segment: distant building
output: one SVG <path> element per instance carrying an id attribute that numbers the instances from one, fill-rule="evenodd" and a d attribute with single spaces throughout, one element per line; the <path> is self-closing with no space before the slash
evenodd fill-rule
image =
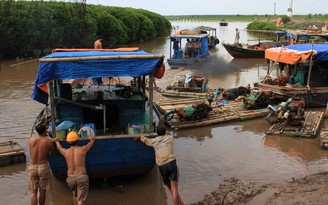
<path id="1" fill-rule="evenodd" d="M 288 17 L 292 17 L 292 8 L 288 8 L 287 11 L 287 15 Z"/>
<path id="2" fill-rule="evenodd" d="M 287 10 L 287 15 L 288 17 L 292 17 L 293 13 L 292 15 L 293 11 L 293 8 L 292 10 L 293 6 L 293 0 L 291 0 L 289 8 Z"/>

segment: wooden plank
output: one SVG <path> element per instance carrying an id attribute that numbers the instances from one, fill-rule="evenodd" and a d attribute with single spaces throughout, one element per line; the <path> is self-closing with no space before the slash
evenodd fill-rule
<path id="1" fill-rule="evenodd" d="M 18 152 L 24 150 L 21 148 L 11 148 L 13 149 L 3 150 L 5 151 L 0 151 L 0 155 L 3 154 L 9 153 L 12 152 Z"/>

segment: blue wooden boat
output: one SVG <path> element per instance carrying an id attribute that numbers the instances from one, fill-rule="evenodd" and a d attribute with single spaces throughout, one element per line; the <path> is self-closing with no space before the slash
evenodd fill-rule
<path id="1" fill-rule="evenodd" d="M 169 36 L 170 42 L 170 58 L 166 60 L 171 68 L 190 67 L 194 67 L 205 59 L 210 56 L 209 49 L 209 35 L 206 31 L 202 32 L 201 30 L 189 31 L 191 30 L 183 30 L 179 31 L 173 35 Z M 188 47 L 188 41 L 190 41 L 189 45 L 193 45 Z"/>
<path id="2" fill-rule="evenodd" d="M 90 178 L 103 178 L 124 175 L 129 175 L 145 173 L 151 170 L 155 164 L 154 150 L 140 142 L 134 142 L 133 137 L 141 133 L 156 137 L 155 128 L 159 120 L 154 112 L 152 101 L 153 96 L 152 92 L 154 76 L 163 75 L 163 55 L 150 54 L 135 48 L 122 48 L 118 49 L 105 49 L 99 50 L 89 49 L 58 49 L 51 54 L 40 59 L 39 68 L 34 87 L 32 98 L 41 103 L 50 105 L 51 115 L 51 136 L 63 138 L 60 142 L 63 147 L 69 147 L 68 143 L 64 139 L 68 131 L 66 129 L 58 131 L 57 120 L 74 123 L 69 129 L 79 131 L 87 125 L 94 130 L 96 137 L 95 144 L 88 153 L 86 159 L 86 168 Z M 50 167 L 53 175 L 59 178 L 65 178 L 67 169 L 66 162 L 62 155 L 56 150 L 55 155 L 48 158 Z M 49 123 L 47 114 L 41 114 L 36 123 Z M 120 83 L 122 80 L 111 83 L 118 77 L 131 79 L 130 83 L 126 84 Z M 87 138 L 83 139 L 83 131 L 78 145 L 88 144 Z M 150 83 L 148 100 L 146 93 L 146 76 Z M 83 84 L 91 77 L 96 84 Z M 106 83 L 100 83 L 98 79 L 111 79 Z"/>

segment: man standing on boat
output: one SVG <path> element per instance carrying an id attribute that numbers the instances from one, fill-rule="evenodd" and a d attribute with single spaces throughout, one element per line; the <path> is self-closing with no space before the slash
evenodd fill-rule
<path id="1" fill-rule="evenodd" d="M 184 52 L 185 56 L 185 58 L 193 57 L 192 56 L 192 54 L 194 46 L 192 42 L 191 43 L 190 39 L 187 39 L 187 43 L 186 43 Z"/>
<path id="2" fill-rule="evenodd" d="M 238 28 L 236 28 L 236 31 L 235 42 L 233 43 L 238 44 L 239 44 L 240 34 Z"/>
<path id="3" fill-rule="evenodd" d="M 104 37 L 100 36 L 98 38 L 94 43 L 94 49 L 102 49 L 102 42 L 103 38 Z"/>
<path id="4" fill-rule="evenodd" d="M 66 181 L 69 187 L 73 193 L 73 199 L 74 205 L 84 205 L 88 194 L 89 188 L 89 180 L 85 166 L 85 161 L 86 155 L 93 145 L 95 140 L 94 136 L 87 138 L 90 140 L 88 144 L 83 146 L 76 146 L 79 139 L 78 134 L 74 131 L 72 131 L 67 135 L 66 140 L 70 145 L 71 147 L 67 149 L 63 148 L 60 143 L 58 138 L 55 139 L 56 144 L 59 151 L 64 157 L 66 161 L 67 165 L 67 177 Z"/>
<path id="5" fill-rule="evenodd" d="M 174 141 L 173 136 L 169 135 L 166 131 L 165 126 L 158 126 L 157 131 L 158 137 L 154 138 L 148 138 L 144 136 L 140 135 L 134 138 L 135 141 L 140 140 L 148 146 L 152 146 L 155 149 L 156 163 L 162 176 L 163 181 L 170 191 L 172 195 L 173 201 L 173 205 L 185 205 L 181 198 L 178 192 L 178 184 L 179 172 L 176 161 L 176 158 L 173 151 L 173 147 Z"/>
<path id="6" fill-rule="evenodd" d="M 31 159 L 28 167 L 29 177 L 29 183 L 28 185 L 31 192 L 31 205 L 44 205 L 46 200 L 46 189 L 50 189 L 51 183 L 51 176 L 49 168 L 47 162 L 47 158 L 48 154 L 54 154 L 53 142 L 47 135 L 47 129 L 45 125 L 39 124 L 35 126 L 35 129 L 39 135 L 38 137 L 32 137 L 29 139 L 30 155 Z M 37 197 L 39 190 L 39 204 Z"/>

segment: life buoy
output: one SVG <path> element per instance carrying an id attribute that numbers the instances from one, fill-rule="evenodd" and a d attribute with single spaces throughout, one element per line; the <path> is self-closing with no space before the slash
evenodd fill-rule
<path id="1" fill-rule="evenodd" d="M 154 71 L 153 76 L 159 79 L 160 79 L 164 76 L 165 70 L 165 66 L 163 62 L 161 65 L 161 66 Z"/>

